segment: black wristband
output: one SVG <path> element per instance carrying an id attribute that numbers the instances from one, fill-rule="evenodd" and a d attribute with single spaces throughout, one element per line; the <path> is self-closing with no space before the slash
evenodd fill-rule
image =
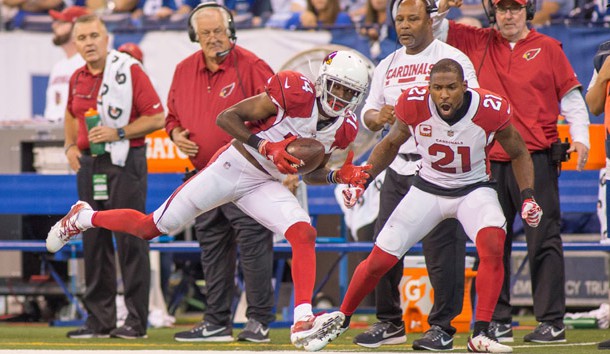
<path id="1" fill-rule="evenodd" d="M 521 197 L 522 201 L 525 201 L 527 199 L 534 199 L 534 190 L 531 188 L 527 188 L 521 191 Z"/>
<path id="2" fill-rule="evenodd" d="M 258 150 L 259 146 L 264 139 L 261 138 L 254 134 L 253 134 L 249 136 L 246 142 L 246 144 Z"/>

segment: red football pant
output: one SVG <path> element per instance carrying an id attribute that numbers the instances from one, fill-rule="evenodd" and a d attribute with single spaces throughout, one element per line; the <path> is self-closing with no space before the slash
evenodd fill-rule
<path id="1" fill-rule="evenodd" d="M 316 264 L 315 241 L 317 233 L 315 229 L 309 224 L 305 222 L 298 222 L 289 227 L 285 233 L 285 237 L 291 245 L 292 255 L 291 273 L 293 278 L 295 307 L 302 304 L 311 304 L 312 297 L 315 284 L 316 272 Z"/>
<path id="2" fill-rule="evenodd" d="M 369 256 L 358 265 L 351 280 L 346 294 L 339 310 L 346 315 L 352 315 L 365 296 L 372 292 L 378 283 L 381 277 L 391 269 L 399 260 L 396 256 L 387 253 L 376 246 L 375 245 Z"/>
<path id="3" fill-rule="evenodd" d="M 115 209 L 113 210 L 98 211 L 93 214 L 92 223 L 95 227 L 101 227 L 113 231 L 127 233 L 146 240 L 152 239 L 162 234 L 157 228 L 153 220 L 153 214 L 146 215 L 138 211 L 131 209 Z"/>
<path id="4" fill-rule="evenodd" d="M 477 273 L 476 282 L 476 288 L 478 300 L 476 306 L 476 313 L 475 320 L 490 322 L 503 285 L 504 271 L 502 262 L 504 242 L 506 234 L 503 229 L 495 227 L 488 227 L 480 230 L 477 235 L 476 240 L 476 246 L 480 261 Z"/>

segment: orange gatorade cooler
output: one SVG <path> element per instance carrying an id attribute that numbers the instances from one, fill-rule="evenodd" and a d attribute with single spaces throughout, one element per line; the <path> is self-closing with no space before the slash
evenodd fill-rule
<path id="1" fill-rule="evenodd" d="M 399 287 L 401 295 L 401 305 L 406 333 L 424 332 L 430 328 L 427 320 L 433 304 L 434 294 L 427 271 L 424 256 L 407 256 L 404 260 L 404 268 L 403 277 Z M 472 317 L 472 309 L 470 299 L 470 290 L 473 278 L 476 276 L 476 272 L 472 270 L 474 263 L 474 257 L 466 257 L 465 266 L 465 289 L 462 313 L 452 321 L 452 325 L 460 332 L 466 333 L 470 331 L 470 325 Z"/>

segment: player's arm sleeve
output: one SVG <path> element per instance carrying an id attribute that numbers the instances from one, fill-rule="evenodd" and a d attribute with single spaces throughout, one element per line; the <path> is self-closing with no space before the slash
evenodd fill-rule
<path id="1" fill-rule="evenodd" d="M 266 93 L 279 108 L 284 111 L 286 116 L 295 117 L 310 117 L 312 111 L 315 103 L 315 86 L 310 80 L 301 74 L 293 71 L 282 71 L 271 77 L 266 86 Z"/>
<path id="2" fill-rule="evenodd" d="M 579 142 L 590 148 L 589 131 L 589 117 L 586 105 L 579 89 L 573 89 L 563 96 L 560 103 L 561 113 L 563 115 L 570 126 L 570 134 L 573 142 Z"/>
<path id="3" fill-rule="evenodd" d="M 341 127 L 341 129 L 337 132 L 334 145 L 339 149 L 343 150 L 347 149 L 352 142 L 354 142 L 358 133 L 359 126 L 357 118 L 352 112 L 345 116 L 345 123 Z"/>
<path id="4" fill-rule="evenodd" d="M 415 107 L 409 103 L 413 102 L 408 100 L 407 101 L 408 91 L 404 91 L 398 98 L 395 105 L 395 113 L 396 119 L 401 121 L 405 124 L 408 125 L 411 123 L 409 119 L 410 115 L 413 116 L 417 114 Z"/>

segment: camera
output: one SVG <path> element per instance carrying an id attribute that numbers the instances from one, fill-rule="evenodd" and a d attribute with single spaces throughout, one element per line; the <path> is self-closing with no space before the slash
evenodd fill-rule
<path id="1" fill-rule="evenodd" d="M 562 162 L 568 161 L 570 157 L 570 153 L 568 153 L 570 146 L 567 137 L 563 143 L 559 138 L 555 143 L 551 144 L 550 152 L 551 156 L 551 161 L 558 164 Z"/>

